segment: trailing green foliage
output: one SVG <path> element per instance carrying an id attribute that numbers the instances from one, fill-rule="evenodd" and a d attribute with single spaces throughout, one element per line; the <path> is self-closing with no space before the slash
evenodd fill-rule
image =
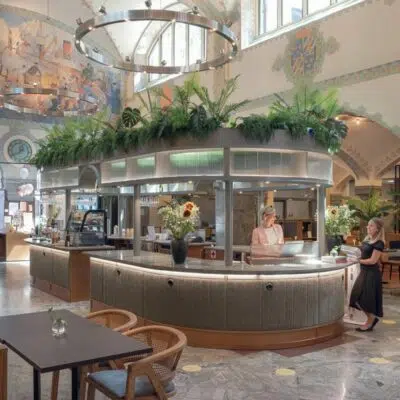
<path id="1" fill-rule="evenodd" d="M 393 202 L 383 199 L 380 193 L 376 190 L 372 190 L 369 194 L 368 198 L 364 200 L 359 197 L 348 198 L 348 205 L 350 209 L 355 211 L 355 216 L 359 218 L 361 221 L 368 222 L 373 218 L 377 217 L 379 218 L 387 216 L 392 213 L 396 213 L 397 211 L 396 206 Z"/>
<path id="2" fill-rule="evenodd" d="M 261 142 L 268 142 L 276 129 L 282 129 L 287 130 L 293 139 L 299 139 L 304 136 L 309 136 L 315 139 L 316 142 L 326 148 L 333 153 L 339 151 L 342 140 L 347 136 L 347 126 L 341 121 L 334 119 L 341 111 L 338 102 L 336 90 L 329 90 L 326 94 L 317 89 L 313 90 L 304 87 L 294 95 L 293 104 L 289 105 L 282 97 L 276 95 L 277 99 L 271 107 L 268 115 L 253 115 L 242 118 L 238 126 L 246 138 L 259 140 Z"/>
<path id="3" fill-rule="evenodd" d="M 96 159 L 111 157 L 118 152 L 127 153 L 160 140 L 172 142 L 182 137 L 189 137 L 201 140 L 220 127 L 239 128 L 244 136 L 248 139 L 266 142 L 270 140 L 276 129 L 285 129 L 294 140 L 307 135 L 314 137 L 316 142 L 333 152 L 338 151 L 342 139 L 346 136 L 347 128 L 343 123 L 334 119 L 340 110 L 338 105 L 336 92 L 330 91 L 325 95 L 317 90 L 310 91 L 306 88 L 295 96 L 291 107 L 279 95 L 268 116 L 254 115 L 240 119 L 233 119 L 233 115 L 249 101 L 230 102 L 231 97 L 237 88 L 238 76 L 226 81 L 219 94 L 213 99 L 206 87 L 200 85 L 198 74 L 193 74 L 180 86 L 174 86 L 171 99 L 159 88 L 146 90 L 147 99 L 140 94 L 136 95 L 141 104 L 141 109 L 126 107 L 115 121 L 111 121 L 106 111 L 99 113 L 93 117 L 70 119 L 65 119 L 63 125 L 56 125 L 47 130 L 48 134 L 44 140 L 39 141 L 39 150 L 31 161 L 38 167 L 60 167 Z M 168 106 L 161 107 L 160 98 L 167 100 Z"/>

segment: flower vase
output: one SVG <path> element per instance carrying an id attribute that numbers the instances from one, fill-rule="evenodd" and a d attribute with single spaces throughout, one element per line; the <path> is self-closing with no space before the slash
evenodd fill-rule
<path id="1" fill-rule="evenodd" d="M 51 326 L 53 336 L 56 337 L 61 337 L 65 335 L 66 333 L 67 326 L 67 322 L 61 318 L 56 318 L 52 320 L 52 328 Z"/>
<path id="2" fill-rule="evenodd" d="M 337 235 L 333 236 L 328 236 L 326 237 L 327 241 L 327 249 L 329 255 L 335 247 L 338 249 L 338 253 L 340 250 L 340 248 L 343 243 L 343 240 L 341 236 Z"/>
<path id="3" fill-rule="evenodd" d="M 177 264 L 184 264 L 187 257 L 188 249 L 187 242 L 183 239 L 173 239 L 171 243 L 171 249 L 172 257 L 176 265 Z"/>

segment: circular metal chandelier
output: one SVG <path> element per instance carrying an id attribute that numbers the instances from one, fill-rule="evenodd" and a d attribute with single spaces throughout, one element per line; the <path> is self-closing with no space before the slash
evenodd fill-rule
<path id="1" fill-rule="evenodd" d="M 44 116 L 73 116 L 90 114 L 97 111 L 98 103 L 93 97 L 82 95 L 80 93 L 71 91 L 65 88 L 64 89 L 44 88 L 33 86 L 35 87 L 19 87 L 5 88 L 2 94 L 3 100 L 3 107 L 7 109 L 21 113 L 34 114 Z M 58 107 L 54 110 L 50 109 L 46 109 L 39 107 L 28 107 L 22 104 L 24 102 L 19 100 L 26 98 L 25 96 L 44 96 L 49 99 L 63 98 L 73 100 L 78 102 L 78 104 L 85 104 L 85 110 L 63 110 Z"/>
<path id="2" fill-rule="evenodd" d="M 107 14 L 103 6 L 99 11 L 103 14 L 83 22 L 79 19 L 77 20 L 78 26 L 75 33 L 75 45 L 79 52 L 83 54 L 89 59 L 105 66 L 111 67 L 131 72 L 139 72 L 155 74 L 175 74 L 211 70 L 221 66 L 231 61 L 236 55 L 238 50 L 236 37 L 230 29 L 216 21 L 197 15 L 197 12 L 190 13 L 167 10 L 134 10 L 120 11 Z M 226 53 L 222 49 L 220 56 L 208 61 L 204 61 L 198 60 L 195 64 L 180 66 L 152 65 L 136 64 L 128 59 L 121 62 L 113 62 L 106 55 L 101 53 L 97 48 L 94 48 L 83 42 L 84 37 L 95 29 L 120 23 L 131 22 L 137 22 L 140 21 L 162 21 L 174 23 L 181 23 L 196 26 L 205 29 L 218 35 L 227 41 L 231 45 L 231 50 Z"/>

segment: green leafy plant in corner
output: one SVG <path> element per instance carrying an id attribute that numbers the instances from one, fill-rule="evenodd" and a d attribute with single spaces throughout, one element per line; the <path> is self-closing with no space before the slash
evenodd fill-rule
<path id="1" fill-rule="evenodd" d="M 396 212 L 396 206 L 391 202 L 383 199 L 379 191 L 373 189 L 369 194 L 368 198 L 364 200 L 359 197 L 352 197 L 347 200 L 349 208 L 355 211 L 354 215 L 362 221 L 366 223 L 375 217 L 381 218 L 389 215 Z"/>

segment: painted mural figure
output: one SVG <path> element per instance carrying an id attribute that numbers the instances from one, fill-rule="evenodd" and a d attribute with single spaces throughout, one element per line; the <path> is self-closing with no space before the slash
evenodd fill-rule
<path id="1" fill-rule="evenodd" d="M 119 72 L 111 71 L 88 63 L 86 59 L 75 50 L 72 35 L 47 22 L 28 18 L 24 16 L 4 10 L 0 12 L 0 90 L 9 87 L 19 87 L 23 86 L 61 89 L 66 88 L 70 91 L 79 93 L 81 97 L 88 97 L 92 99 L 98 104 L 98 108 L 102 108 L 106 105 L 110 105 L 112 113 L 117 114 L 120 108 L 120 86 L 121 78 Z M 67 111 L 78 111 L 83 107 L 94 107 L 90 103 L 80 102 L 75 97 L 57 96 L 58 97 L 31 95 L 13 97 L 14 104 L 29 108 L 38 109 L 45 114 L 57 116 L 67 115 Z M 0 111 L 0 116 L 4 111 Z"/>

